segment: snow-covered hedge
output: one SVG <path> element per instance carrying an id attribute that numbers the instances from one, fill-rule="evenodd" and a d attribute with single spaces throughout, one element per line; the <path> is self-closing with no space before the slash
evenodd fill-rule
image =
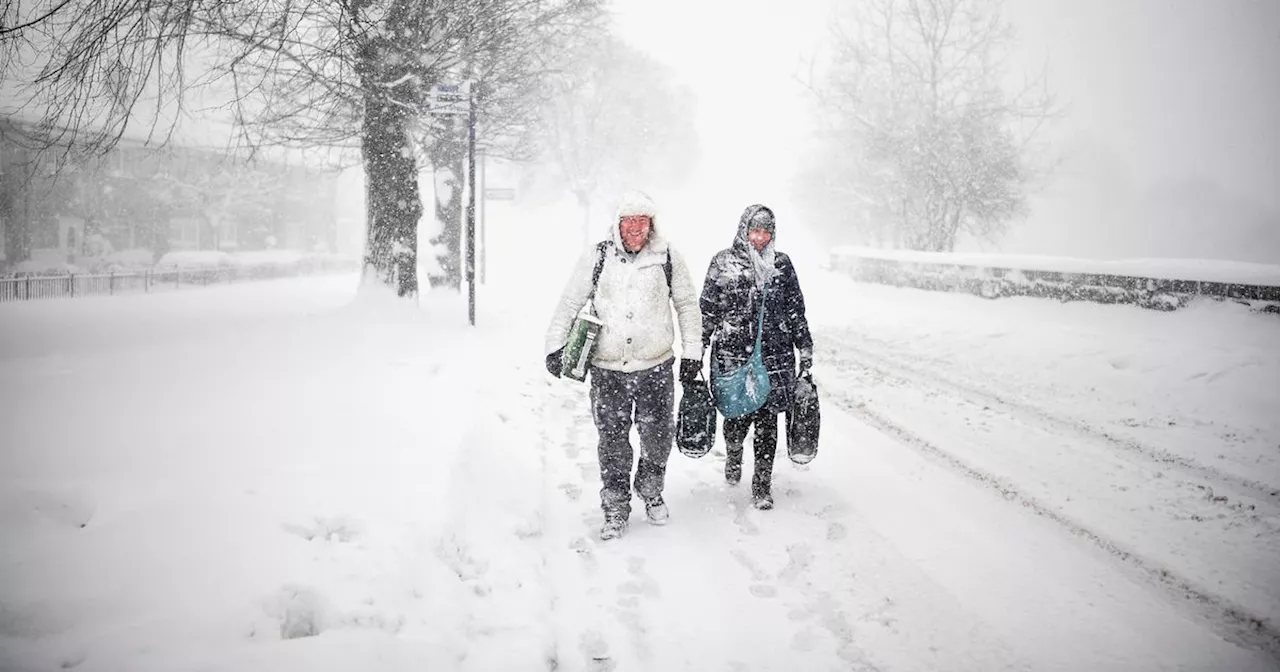
<path id="1" fill-rule="evenodd" d="M 842 246 L 832 251 L 832 268 L 861 281 L 931 290 L 968 292 L 989 298 L 1012 296 L 1031 296 L 1067 301 L 1080 300 L 1101 303 L 1123 303 L 1161 310 L 1175 310 L 1197 297 L 1237 300 L 1267 311 L 1280 312 L 1280 266 L 1228 261 L 1184 259 L 1140 259 L 1107 261 L 1045 256 L 917 252 Z"/>

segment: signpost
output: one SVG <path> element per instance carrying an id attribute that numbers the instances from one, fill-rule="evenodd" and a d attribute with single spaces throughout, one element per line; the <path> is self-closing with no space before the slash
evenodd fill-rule
<path id="1" fill-rule="evenodd" d="M 485 208 L 487 179 L 486 174 L 487 155 L 482 152 L 480 156 L 480 166 L 479 185 L 482 196 L 479 203 L 479 210 L 478 221 L 480 241 L 480 249 L 479 272 L 480 282 L 483 286 L 486 281 L 487 235 L 487 220 Z"/>
<path id="2" fill-rule="evenodd" d="M 466 247 L 465 269 L 468 286 L 468 312 L 469 322 L 473 327 L 476 322 L 475 239 L 476 189 L 476 102 L 471 81 L 460 84 L 450 84 L 442 83 L 434 85 L 428 95 L 428 106 L 430 114 L 441 116 L 466 115 L 468 119 L 468 171 L 467 186 L 468 196 L 465 249 Z"/>
<path id="3" fill-rule="evenodd" d="M 503 187 L 490 188 L 477 184 L 476 129 L 477 103 L 472 81 L 461 84 L 435 84 L 428 94 L 428 106 L 430 114 L 442 116 L 455 116 L 466 115 L 468 119 L 468 165 L 467 188 L 468 200 L 466 212 L 465 270 L 468 287 L 468 310 L 469 322 L 473 327 L 476 322 L 476 223 L 477 191 L 481 193 L 480 200 L 481 216 L 483 217 L 484 200 L 516 200 L 516 189 Z M 481 250 L 481 278 L 483 282 L 485 250 Z M 483 182 L 483 162 L 481 168 Z"/>

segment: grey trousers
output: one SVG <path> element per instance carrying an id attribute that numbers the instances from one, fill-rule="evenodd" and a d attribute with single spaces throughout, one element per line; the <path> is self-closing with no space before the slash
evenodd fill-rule
<path id="1" fill-rule="evenodd" d="M 640 441 L 640 455 L 634 478 L 634 491 L 644 499 L 651 499 L 663 493 L 666 467 L 674 441 L 674 384 L 673 359 L 648 370 L 626 373 L 592 367 L 590 371 L 593 418 L 599 435 L 598 452 L 602 483 L 601 506 L 605 513 L 629 516 L 631 499 L 633 450 L 630 440 L 630 431 L 634 422 Z"/>

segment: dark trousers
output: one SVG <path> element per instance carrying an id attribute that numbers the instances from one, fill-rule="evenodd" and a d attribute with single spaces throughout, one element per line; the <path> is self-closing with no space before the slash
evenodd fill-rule
<path id="1" fill-rule="evenodd" d="M 674 393 L 673 360 L 647 370 L 627 373 L 592 367 L 590 371 L 593 418 L 599 434 L 598 453 L 602 481 L 601 504 L 605 513 L 630 514 L 633 450 L 630 440 L 630 431 L 634 422 L 640 441 L 640 456 L 634 479 L 634 489 L 643 499 L 651 499 L 663 493 L 666 467 L 674 441 Z"/>
<path id="2" fill-rule="evenodd" d="M 734 419 L 725 418 L 723 422 L 723 432 L 727 451 L 735 455 L 739 464 L 742 458 L 741 454 L 748 432 L 753 425 L 755 427 L 753 443 L 754 449 L 754 471 L 752 483 L 753 494 L 771 494 L 771 480 L 778 439 L 778 413 L 770 409 L 768 404 L 753 413 Z"/>

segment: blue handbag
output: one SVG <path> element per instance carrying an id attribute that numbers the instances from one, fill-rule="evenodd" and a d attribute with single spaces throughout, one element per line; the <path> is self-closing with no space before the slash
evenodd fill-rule
<path id="1" fill-rule="evenodd" d="M 731 419 L 737 418 L 753 413 L 762 407 L 768 399 L 771 389 L 768 373 L 763 361 L 762 348 L 762 337 L 765 302 L 763 294 L 757 328 L 757 335 L 752 355 L 744 365 L 725 373 L 712 373 L 712 389 L 715 399 L 716 406 L 724 417 Z"/>

